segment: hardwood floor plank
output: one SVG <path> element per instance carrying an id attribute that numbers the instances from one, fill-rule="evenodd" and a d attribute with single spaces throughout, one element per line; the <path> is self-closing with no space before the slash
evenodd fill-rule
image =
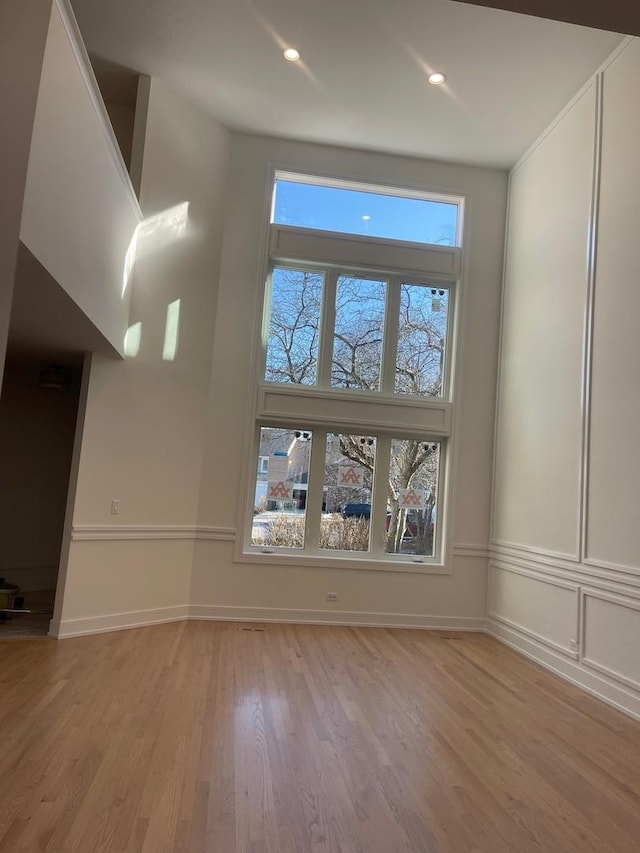
<path id="1" fill-rule="evenodd" d="M 232 623 L 188 622 L 61 641 L 0 641 L 0 802 L 0 853 L 441 853 L 638 853 L 640 837 L 640 725 L 484 635 L 384 629 L 285 625 L 246 626 Z"/>

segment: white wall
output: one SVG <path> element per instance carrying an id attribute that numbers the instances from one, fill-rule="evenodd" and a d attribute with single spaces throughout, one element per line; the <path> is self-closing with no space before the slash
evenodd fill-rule
<path id="1" fill-rule="evenodd" d="M 3 124 L 0 143 L 0 255 L 0 376 L 4 362 L 19 241 L 24 192 L 36 104 L 45 45 L 51 13 L 52 0 L 23 0 L 19 3 L 4 3 L 0 5 L 0 78 L 13 84 L 0 86 L 0 113 Z"/>
<path id="2" fill-rule="evenodd" d="M 509 225 L 503 317 L 501 381 L 501 402 L 497 425 L 499 454 L 496 463 L 494 538 L 501 543 L 544 549 L 577 559 L 581 463 L 580 440 L 582 420 L 581 405 L 584 316 L 587 288 L 585 269 L 591 207 L 595 111 L 595 82 L 528 158 L 514 172 L 511 179 Z"/>
<path id="3" fill-rule="evenodd" d="M 497 636 L 630 713 L 640 716 L 640 680 L 637 661 L 640 644 L 640 545 L 637 492 L 640 470 L 637 438 L 640 413 L 640 341 L 636 320 L 639 313 L 640 248 L 636 232 L 640 216 L 638 144 L 640 121 L 636 106 L 640 75 L 640 41 L 634 40 L 612 59 L 512 174 L 503 316 L 489 610 L 489 629 Z"/>
<path id="4" fill-rule="evenodd" d="M 207 450 L 199 517 L 203 535 L 196 543 L 191 599 L 197 615 L 229 618 L 246 616 L 401 624 L 480 626 L 485 612 L 486 572 L 493 431 L 495 373 L 506 187 L 506 174 L 498 171 L 234 134 L 228 211 L 226 220 L 215 336 Z M 253 464 L 247 458 L 253 388 L 251 383 L 255 320 L 260 310 L 264 272 L 262 251 L 266 232 L 269 166 L 272 162 L 286 168 L 393 185 L 405 185 L 468 195 L 467 248 L 457 399 L 460 408 L 456 426 L 450 533 L 454 554 L 446 566 L 450 576 L 233 562 L 235 531 L 244 511 L 241 501 L 243 478 Z M 325 591 L 339 592 L 339 611 L 327 609 Z"/>
<path id="5" fill-rule="evenodd" d="M 73 522 L 73 532 L 60 628 L 62 635 L 100 629 L 105 624 L 128 624 L 180 615 L 187 604 L 205 439 L 205 420 L 216 307 L 217 283 L 225 199 L 229 142 L 227 131 L 155 80 L 151 81 L 142 175 L 141 204 L 144 212 L 134 276 L 130 324 L 140 324 L 140 345 L 122 362 L 95 355 L 92 366 Z M 179 336 L 174 360 L 163 360 L 167 306 L 180 299 Z M 120 500 L 120 514 L 110 515 L 111 500 Z"/>
<path id="6" fill-rule="evenodd" d="M 125 258 L 140 217 L 140 211 L 82 46 L 66 4 L 56 1 L 53 7 L 44 57 L 26 180 L 20 237 L 26 246 L 89 318 L 116 351 L 121 352 L 129 312 L 130 290 L 125 284 Z"/>

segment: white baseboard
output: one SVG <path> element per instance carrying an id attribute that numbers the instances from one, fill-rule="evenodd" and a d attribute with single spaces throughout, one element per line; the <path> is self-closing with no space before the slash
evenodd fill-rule
<path id="1" fill-rule="evenodd" d="M 332 610 L 279 609 L 271 608 L 204 605 L 190 605 L 189 610 L 190 619 L 224 621 L 288 623 L 349 626 L 430 629 L 464 631 L 484 631 L 486 620 L 482 617 L 437 616 L 425 615 Z"/>
<path id="2" fill-rule="evenodd" d="M 640 719 L 640 694 L 617 684 L 588 670 L 578 662 L 572 660 L 513 628 L 489 618 L 486 624 L 487 633 L 532 660 L 620 711 L 636 719 Z"/>
<path id="3" fill-rule="evenodd" d="M 66 620 L 57 623 L 53 619 L 50 626 L 49 636 L 60 639 L 108 632 L 178 621 L 183 621 L 189 618 L 189 608 L 187 604 L 167 607 L 111 614 L 101 616 Z"/>
<path id="4" fill-rule="evenodd" d="M 288 623 L 375 627 L 430 629 L 464 631 L 484 631 L 485 618 L 429 616 L 406 614 L 262 608 L 206 605 L 180 605 L 170 607 L 111 614 L 97 617 L 63 620 L 58 624 L 52 621 L 49 635 L 60 639 L 158 624 L 174 621 L 195 620 Z"/>

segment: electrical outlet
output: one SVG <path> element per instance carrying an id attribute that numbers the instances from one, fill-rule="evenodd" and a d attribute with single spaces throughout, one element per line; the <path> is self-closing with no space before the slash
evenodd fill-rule
<path id="1" fill-rule="evenodd" d="M 337 602 L 338 600 L 338 593 L 334 592 L 327 592 L 325 597 L 327 602 Z"/>
<path id="2" fill-rule="evenodd" d="M 114 515 L 118 515 L 120 512 L 120 500 L 118 499 L 113 499 L 111 502 L 111 507 L 110 512 Z"/>
<path id="3" fill-rule="evenodd" d="M 569 644 L 570 649 L 575 652 L 579 651 L 578 650 L 578 642 L 574 639 L 570 639 Z"/>

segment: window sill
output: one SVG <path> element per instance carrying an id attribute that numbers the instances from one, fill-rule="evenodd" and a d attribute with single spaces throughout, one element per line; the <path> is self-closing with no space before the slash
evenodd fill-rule
<path id="1" fill-rule="evenodd" d="M 413 562 L 409 560 L 341 557 L 333 554 L 329 556 L 287 553 L 275 550 L 267 553 L 257 550 L 237 550 L 234 555 L 234 562 L 256 564 L 289 566 L 299 568 L 318 568 L 384 572 L 438 575 L 451 575 L 451 568 L 442 562 Z"/>

